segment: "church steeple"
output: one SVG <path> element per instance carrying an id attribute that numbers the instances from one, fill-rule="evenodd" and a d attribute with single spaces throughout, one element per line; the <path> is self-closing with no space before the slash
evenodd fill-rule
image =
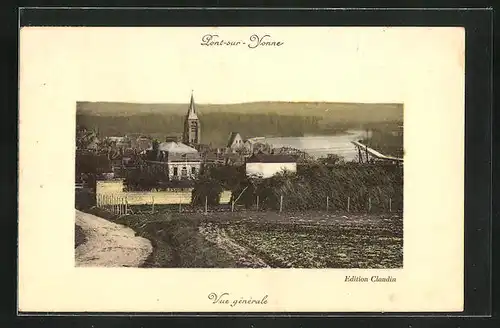
<path id="1" fill-rule="evenodd" d="M 188 119 L 198 119 L 196 112 L 195 104 L 194 99 L 193 93 L 192 91 L 191 96 L 190 103 L 188 111 Z"/>
<path id="2" fill-rule="evenodd" d="M 196 112 L 196 108 L 194 99 L 193 90 L 191 93 L 191 97 L 189 106 L 185 121 L 184 131 L 183 138 L 183 143 L 193 146 L 200 143 L 200 124 L 199 119 Z"/>

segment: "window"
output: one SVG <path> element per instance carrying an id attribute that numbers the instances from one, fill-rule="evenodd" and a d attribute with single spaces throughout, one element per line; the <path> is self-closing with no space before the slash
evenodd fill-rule
<path id="1" fill-rule="evenodd" d="M 182 167 L 181 175 L 185 177 L 187 176 L 187 168 L 186 167 Z"/>
<path id="2" fill-rule="evenodd" d="M 175 167 L 173 169 L 173 175 L 176 176 L 178 175 L 178 169 L 179 168 Z"/>
<path id="3" fill-rule="evenodd" d="M 193 175 L 196 174 L 196 169 L 197 168 L 193 167 L 191 168 L 191 172 Z"/>

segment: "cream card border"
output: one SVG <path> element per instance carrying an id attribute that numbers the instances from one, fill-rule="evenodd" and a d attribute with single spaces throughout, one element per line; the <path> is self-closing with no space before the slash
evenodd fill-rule
<path id="1" fill-rule="evenodd" d="M 146 102 L 134 88 L 147 88 L 159 57 L 144 65 L 144 80 L 124 81 L 118 85 L 106 84 L 108 69 L 102 65 L 112 61 L 125 72 L 133 62 L 130 52 L 110 60 L 114 48 L 144 52 L 145 61 L 164 45 L 192 59 L 216 51 L 220 56 L 220 75 L 199 77 L 196 84 L 225 85 L 222 79 L 232 77 L 226 69 L 258 64 L 274 86 L 273 93 L 280 97 L 288 93 L 279 82 L 283 77 L 273 71 L 272 63 L 245 48 L 219 50 L 201 49 L 198 39 L 213 28 L 126 28 L 112 28 L 22 28 L 20 36 L 19 237 L 19 311 L 158 311 L 162 312 L 205 311 L 458 311 L 463 309 L 464 106 L 464 63 L 465 31 L 461 28 L 298 28 L 221 28 L 216 30 L 232 37 L 246 38 L 255 31 L 268 33 L 285 43 L 278 49 L 261 49 L 268 56 L 292 63 L 289 74 L 307 74 L 307 65 L 317 57 L 325 67 L 323 79 L 305 79 L 303 87 L 318 86 L 308 91 L 313 99 L 334 80 L 338 89 L 341 85 L 328 70 L 327 58 L 331 56 L 333 66 L 343 59 L 345 85 L 351 85 L 356 78 L 371 81 L 372 89 L 361 82 L 358 90 L 346 89 L 346 101 L 355 101 L 353 94 L 358 93 L 360 102 L 404 102 L 405 155 L 404 198 L 404 268 L 400 270 L 278 269 L 183 269 L 74 268 L 74 163 L 75 101 L 92 100 L 91 89 L 96 95 L 117 94 L 121 87 L 124 102 L 133 97 Z M 232 307 L 212 304 L 207 298 L 210 292 L 228 292 L 232 298 L 269 296 L 267 304 Z M 397 279 L 396 284 L 344 283 L 346 275 L 390 275 Z M 355 34 L 358 38 L 359 48 L 354 57 L 343 52 Z M 388 75 L 362 74 L 357 63 L 377 68 Z M 176 81 L 165 76 L 163 80 L 166 95 L 174 97 L 168 90 Z M 123 44 L 141 35 L 142 45 Z M 378 92 L 384 83 L 397 89 L 392 100 L 390 87 Z M 226 93 L 242 96 L 244 91 L 234 87 Z M 102 76 L 89 69 L 93 65 L 102 68 Z M 244 88 L 256 88 L 255 80 L 248 78 L 249 84 Z M 189 63 L 181 61 L 182 68 L 188 70 Z M 179 98 L 185 103 L 186 93 Z M 189 84 L 179 76 L 180 83 Z"/>

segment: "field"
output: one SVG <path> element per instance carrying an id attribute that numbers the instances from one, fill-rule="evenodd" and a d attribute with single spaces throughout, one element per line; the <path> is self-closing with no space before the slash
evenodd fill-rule
<path id="1" fill-rule="evenodd" d="M 400 268 L 403 264 L 403 227 L 401 215 L 346 215 L 322 212 L 308 212 L 279 214 L 274 212 L 262 212 L 212 213 L 207 214 L 195 213 L 163 213 L 131 215 L 115 219 L 117 223 L 128 225 L 141 236 L 151 240 L 154 249 L 146 265 L 150 267 L 210 267 L 257 268 L 261 267 L 284 268 Z"/>

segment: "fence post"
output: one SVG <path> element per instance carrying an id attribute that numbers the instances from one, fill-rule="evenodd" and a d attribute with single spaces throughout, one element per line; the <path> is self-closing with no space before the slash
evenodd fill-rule
<path id="1" fill-rule="evenodd" d="M 347 203 L 347 212 L 350 212 L 350 196 L 348 196 Z"/>
<path id="2" fill-rule="evenodd" d="M 392 212 L 392 200 L 393 199 L 389 198 L 389 212 Z"/>
<path id="3" fill-rule="evenodd" d="M 183 212 L 182 211 L 181 205 L 182 201 L 182 196 L 179 196 L 179 213 Z"/>
<path id="4" fill-rule="evenodd" d="M 129 214 L 128 213 L 128 200 L 125 196 L 125 215 Z"/>
<path id="5" fill-rule="evenodd" d="M 329 207 L 329 196 L 327 196 L 326 199 L 326 210 L 328 213 Z"/>
<path id="6" fill-rule="evenodd" d="M 205 196 L 205 214 L 207 214 L 207 202 L 208 198 L 209 197 Z"/>
<path id="7" fill-rule="evenodd" d="M 234 210 L 234 199 L 231 203 L 231 212 L 235 211 Z"/>
<path id="8" fill-rule="evenodd" d="M 370 196 L 368 200 L 369 204 L 368 203 L 369 207 L 368 205 L 368 211 L 371 212 L 371 199 Z"/>
<path id="9" fill-rule="evenodd" d="M 280 207 L 279 211 L 281 214 L 282 210 L 283 198 L 283 195 L 281 195 L 280 198 Z"/>
<path id="10" fill-rule="evenodd" d="M 154 213 L 154 196 L 152 196 L 152 213 Z"/>
<path id="11" fill-rule="evenodd" d="M 259 195 L 257 195 L 256 197 L 257 203 L 256 201 L 257 208 L 257 212 L 259 209 Z"/>

